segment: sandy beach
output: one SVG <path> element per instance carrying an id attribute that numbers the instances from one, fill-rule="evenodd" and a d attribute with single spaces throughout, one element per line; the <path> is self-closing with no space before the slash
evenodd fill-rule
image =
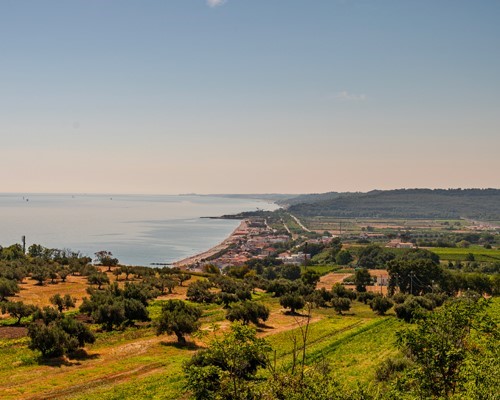
<path id="1" fill-rule="evenodd" d="M 248 220 L 242 220 L 240 224 L 231 234 L 231 235 L 222 242 L 208 250 L 190 257 L 188 257 L 173 263 L 175 267 L 185 268 L 187 267 L 203 261 L 219 252 L 228 248 L 232 244 L 240 238 L 243 233 L 248 231 Z"/>

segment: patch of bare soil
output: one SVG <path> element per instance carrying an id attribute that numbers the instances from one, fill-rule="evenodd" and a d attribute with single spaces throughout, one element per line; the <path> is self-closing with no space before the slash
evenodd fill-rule
<path id="1" fill-rule="evenodd" d="M 26 327 L 14 326 L 3 326 L 1 327 L 0 328 L 0 339 L 16 339 L 24 337 L 27 335 L 27 329 Z"/>
<path id="2" fill-rule="evenodd" d="M 343 282 L 343 280 L 347 277 L 348 277 L 353 274 L 351 273 L 338 273 L 332 272 L 334 273 L 329 273 L 321 277 L 319 283 L 318 281 L 317 288 L 319 289 L 324 288 L 328 290 L 331 289 L 334 284 Z"/>

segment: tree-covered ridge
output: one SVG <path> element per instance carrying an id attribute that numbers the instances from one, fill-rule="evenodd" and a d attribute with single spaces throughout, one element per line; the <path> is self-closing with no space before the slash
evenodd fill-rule
<path id="1" fill-rule="evenodd" d="M 470 218 L 485 220 L 500 220 L 500 189 L 399 189 L 385 191 L 377 190 L 366 193 L 346 193 L 330 199 L 292 205 L 288 208 L 290 212 L 301 216 L 328 216 L 350 218 L 400 218 L 447 219 Z"/>

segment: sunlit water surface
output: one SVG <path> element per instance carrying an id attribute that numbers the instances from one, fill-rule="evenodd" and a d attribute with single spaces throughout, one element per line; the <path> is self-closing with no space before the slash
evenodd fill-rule
<path id="1" fill-rule="evenodd" d="M 153 263 L 169 263 L 204 251 L 223 241 L 238 225 L 240 221 L 199 218 L 206 216 L 216 216 L 260 209 L 272 210 L 278 206 L 264 201 L 200 196 L 92 195 L 0 194 L 0 245 L 5 246 L 15 243 L 20 243 L 22 235 L 26 236 L 27 246 L 35 243 L 52 248 L 69 248 L 90 256 L 100 250 L 108 250 L 124 264 L 139 265 L 149 265 Z"/>

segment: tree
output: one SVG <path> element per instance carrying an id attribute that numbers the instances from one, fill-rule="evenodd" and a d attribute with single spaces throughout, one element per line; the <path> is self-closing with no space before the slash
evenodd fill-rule
<path id="1" fill-rule="evenodd" d="M 421 318 L 425 315 L 427 311 L 431 311 L 434 305 L 432 301 L 421 297 L 416 297 L 411 295 L 406 298 L 404 302 L 395 306 L 394 310 L 396 314 L 397 318 L 402 319 L 408 323 Z"/>
<path id="2" fill-rule="evenodd" d="M 98 261 L 100 265 L 109 267 L 108 268 L 108 272 L 111 271 L 111 267 L 116 266 L 118 265 L 119 261 L 117 258 L 113 258 L 113 254 L 109 251 L 102 250 L 104 251 L 95 252 L 95 256 Z"/>
<path id="3" fill-rule="evenodd" d="M 351 307 L 351 302 L 348 298 L 340 297 L 336 297 L 336 296 L 331 299 L 332 306 L 339 315 L 342 315 L 342 311 L 348 311 Z"/>
<path id="4" fill-rule="evenodd" d="M 28 305 L 21 302 L 5 302 L 1 304 L 1 310 L 3 314 L 7 313 L 11 315 L 12 317 L 17 318 L 16 325 L 20 325 L 22 317 L 28 317 L 32 315 L 36 311 L 36 307 L 32 305 Z"/>
<path id="5" fill-rule="evenodd" d="M 66 282 L 66 280 L 67 276 L 71 273 L 70 269 L 68 267 L 64 267 L 64 268 L 59 269 L 58 274 L 62 281 L 62 282 Z"/>
<path id="6" fill-rule="evenodd" d="M 120 289 L 116 282 L 111 285 L 102 291 L 92 289 L 88 290 L 91 295 L 90 299 L 84 298 L 79 311 L 93 317 L 95 322 L 102 324 L 103 328 L 110 331 L 116 326 L 120 326 L 124 324 L 133 324 L 135 320 L 144 321 L 150 320 L 146 307 L 148 298 L 154 294 L 142 286 L 127 283 L 124 289 Z"/>
<path id="7" fill-rule="evenodd" d="M 92 285 L 98 285 L 98 289 L 100 290 L 102 285 L 105 284 L 109 284 L 110 280 L 106 273 L 102 272 L 98 272 L 88 276 L 88 282 Z"/>
<path id="8" fill-rule="evenodd" d="M 199 329 L 200 325 L 199 319 L 202 313 L 200 309 L 190 305 L 184 301 L 180 300 L 168 300 L 162 307 L 161 315 L 157 327 L 157 336 L 165 332 L 168 334 L 176 334 L 179 344 L 185 344 L 186 342 L 184 335 L 193 333 Z"/>
<path id="9" fill-rule="evenodd" d="M 335 283 L 337 284 L 334 284 L 331 291 L 333 296 L 345 298 L 352 300 L 355 300 L 357 296 L 355 292 L 352 290 L 347 288 L 343 285 L 339 283 Z"/>
<path id="10" fill-rule="evenodd" d="M 38 281 L 38 285 L 43 285 L 45 280 L 49 279 L 49 271 L 47 267 L 39 265 L 36 265 L 33 269 L 31 276 L 34 280 Z"/>
<path id="11" fill-rule="evenodd" d="M 29 349 L 41 351 L 43 357 L 54 357 L 63 355 L 82 347 L 87 343 L 92 343 L 96 340 L 94 336 L 87 326 L 71 317 L 63 317 L 46 323 L 44 319 L 37 319 L 28 326 L 28 335 L 31 340 L 29 345 Z"/>
<path id="12" fill-rule="evenodd" d="M 72 298 L 69 294 L 65 294 L 64 297 L 59 294 L 56 294 L 50 298 L 50 302 L 57 307 L 60 313 L 62 313 L 64 309 L 68 309 L 72 307 L 75 307 L 75 303 L 76 299 Z"/>
<path id="13" fill-rule="evenodd" d="M 291 280 L 296 280 L 301 278 L 301 270 L 300 266 L 296 265 L 284 265 L 281 271 L 281 275 L 284 279 Z"/>
<path id="14" fill-rule="evenodd" d="M 180 273 L 181 274 L 177 274 L 176 276 L 179 281 L 179 286 L 183 287 L 183 282 L 184 282 L 190 279 L 192 277 L 188 274 Z"/>
<path id="15" fill-rule="evenodd" d="M 370 308 L 374 311 L 379 315 L 384 315 L 389 309 L 393 307 L 394 303 L 389 299 L 388 298 L 383 296 L 377 295 L 370 302 Z"/>
<path id="16" fill-rule="evenodd" d="M 433 290 L 433 284 L 443 282 L 443 268 L 431 259 L 417 259 L 415 260 L 396 260 L 392 261 L 388 264 L 389 280 L 389 289 L 392 294 L 397 286 L 402 293 L 419 294 L 424 294 Z"/>
<path id="17" fill-rule="evenodd" d="M 214 338 L 207 349 L 202 350 L 195 354 L 187 364 L 183 367 L 187 378 L 187 386 L 193 393 L 196 400 L 227 399 L 240 400 L 253 398 L 251 382 L 253 381 L 258 369 L 266 367 L 268 360 L 267 354 L 271 348 L 264 339 L 257 338 L 255 329 L 236 322 L 231 325 L 231 331 L 223 334 L 222 338 L 214 334 Z"/>
<path id="18" fill-rule="evenodd" d="M 449 398 L 454 395 L 458 398 L 466 398 L 491 399 L 491 388 L 498 387 L 499 383 L 500 362 L 498 356 L 499 348 L 498 341 L 500 333 L 497 326 L 486 311 L 488 304 L 487 300 L 481 299 L 463 298 L 446 303 L 441 309 L 429 314 L 418 322 L 416 329 L 411 329 L 398 333 L 398 346 L 414 361 L 415 367 L 409 372 L 418 386 L 410 389 L 418 392 L 420 398 Z"/>
<path id="19" fill-rule="evenodd" d="M 342 250 L 337 254 L 336 259 L 336 263 L 340 265 L 346 265 L 353 261 L 353 257 L 351 253 L 347 250 Z"/>
<path id="20" fill-rule="evenodd" d="M 315 288 L 317 284 L 320 279 L 320 275 L 318 272 L 311 270 L 307 270 L 301 277 L 302 280 L 305 285 L 309 285 Z"/>
<path id="21" fill-rule="evenodd" d="M 124 273 L 126 275 L 125 280 L 129 281 L 128 280 L 129 275 L 133 273 L 134 270 L 133 267 L 129 266 L 121 266 L 120 269 L 121 273 Z"/>
<path id="22" fill-rule="evenodd" d="M 20 289 L 15 281 L 0 277 L 0 301 L 5 301 L 6 297 L 13 296 L 17 293 L 18 293 Z"/>
<path id="23" fill-rule="evenodd" d="M 366 286 L 371 285 L 373 281 L 373 279 L 368 270 L 368 269 L 364 268 L 360 268 L 356 270 L 354 279 L 354 283 L 356 286 L 356 291 L 359 292 L 366 292 Z"/>
<path id="24" fill-rule="evenodd" d="M 302 309 L 305 305 L 305 301 L 303 297 L 298 294 L 294 293 L 289 293 L 287 294 L 286 294 L 280 298 L 280 305 L 284 307 L 285 308 L 290 308 L 290 314 L 296 314 L 296 310 L 298 309 Z"/>
<path id="25" fill-rule="evenodd" d="M 249 301 L 245 301 L 238 304 L 233 305 L 226 313 L 226 317 L 230 322 L 239 321 L 246 325 L 251 322 L 257 325 L 262 321 L 267 321 L 270 312 L 268 307 L 263 304 L 258 302 Z"/>
<path id="26" fill-rule="evenodd" d="M 187 299 L 194 302 L 201 303 L 212 303 L 215 299 L 215 295 L 208 290 L 213 286 L 209 283 L 211 282 L 199 280 L 192 283 L 188 286 L 187 295 Z"/>

